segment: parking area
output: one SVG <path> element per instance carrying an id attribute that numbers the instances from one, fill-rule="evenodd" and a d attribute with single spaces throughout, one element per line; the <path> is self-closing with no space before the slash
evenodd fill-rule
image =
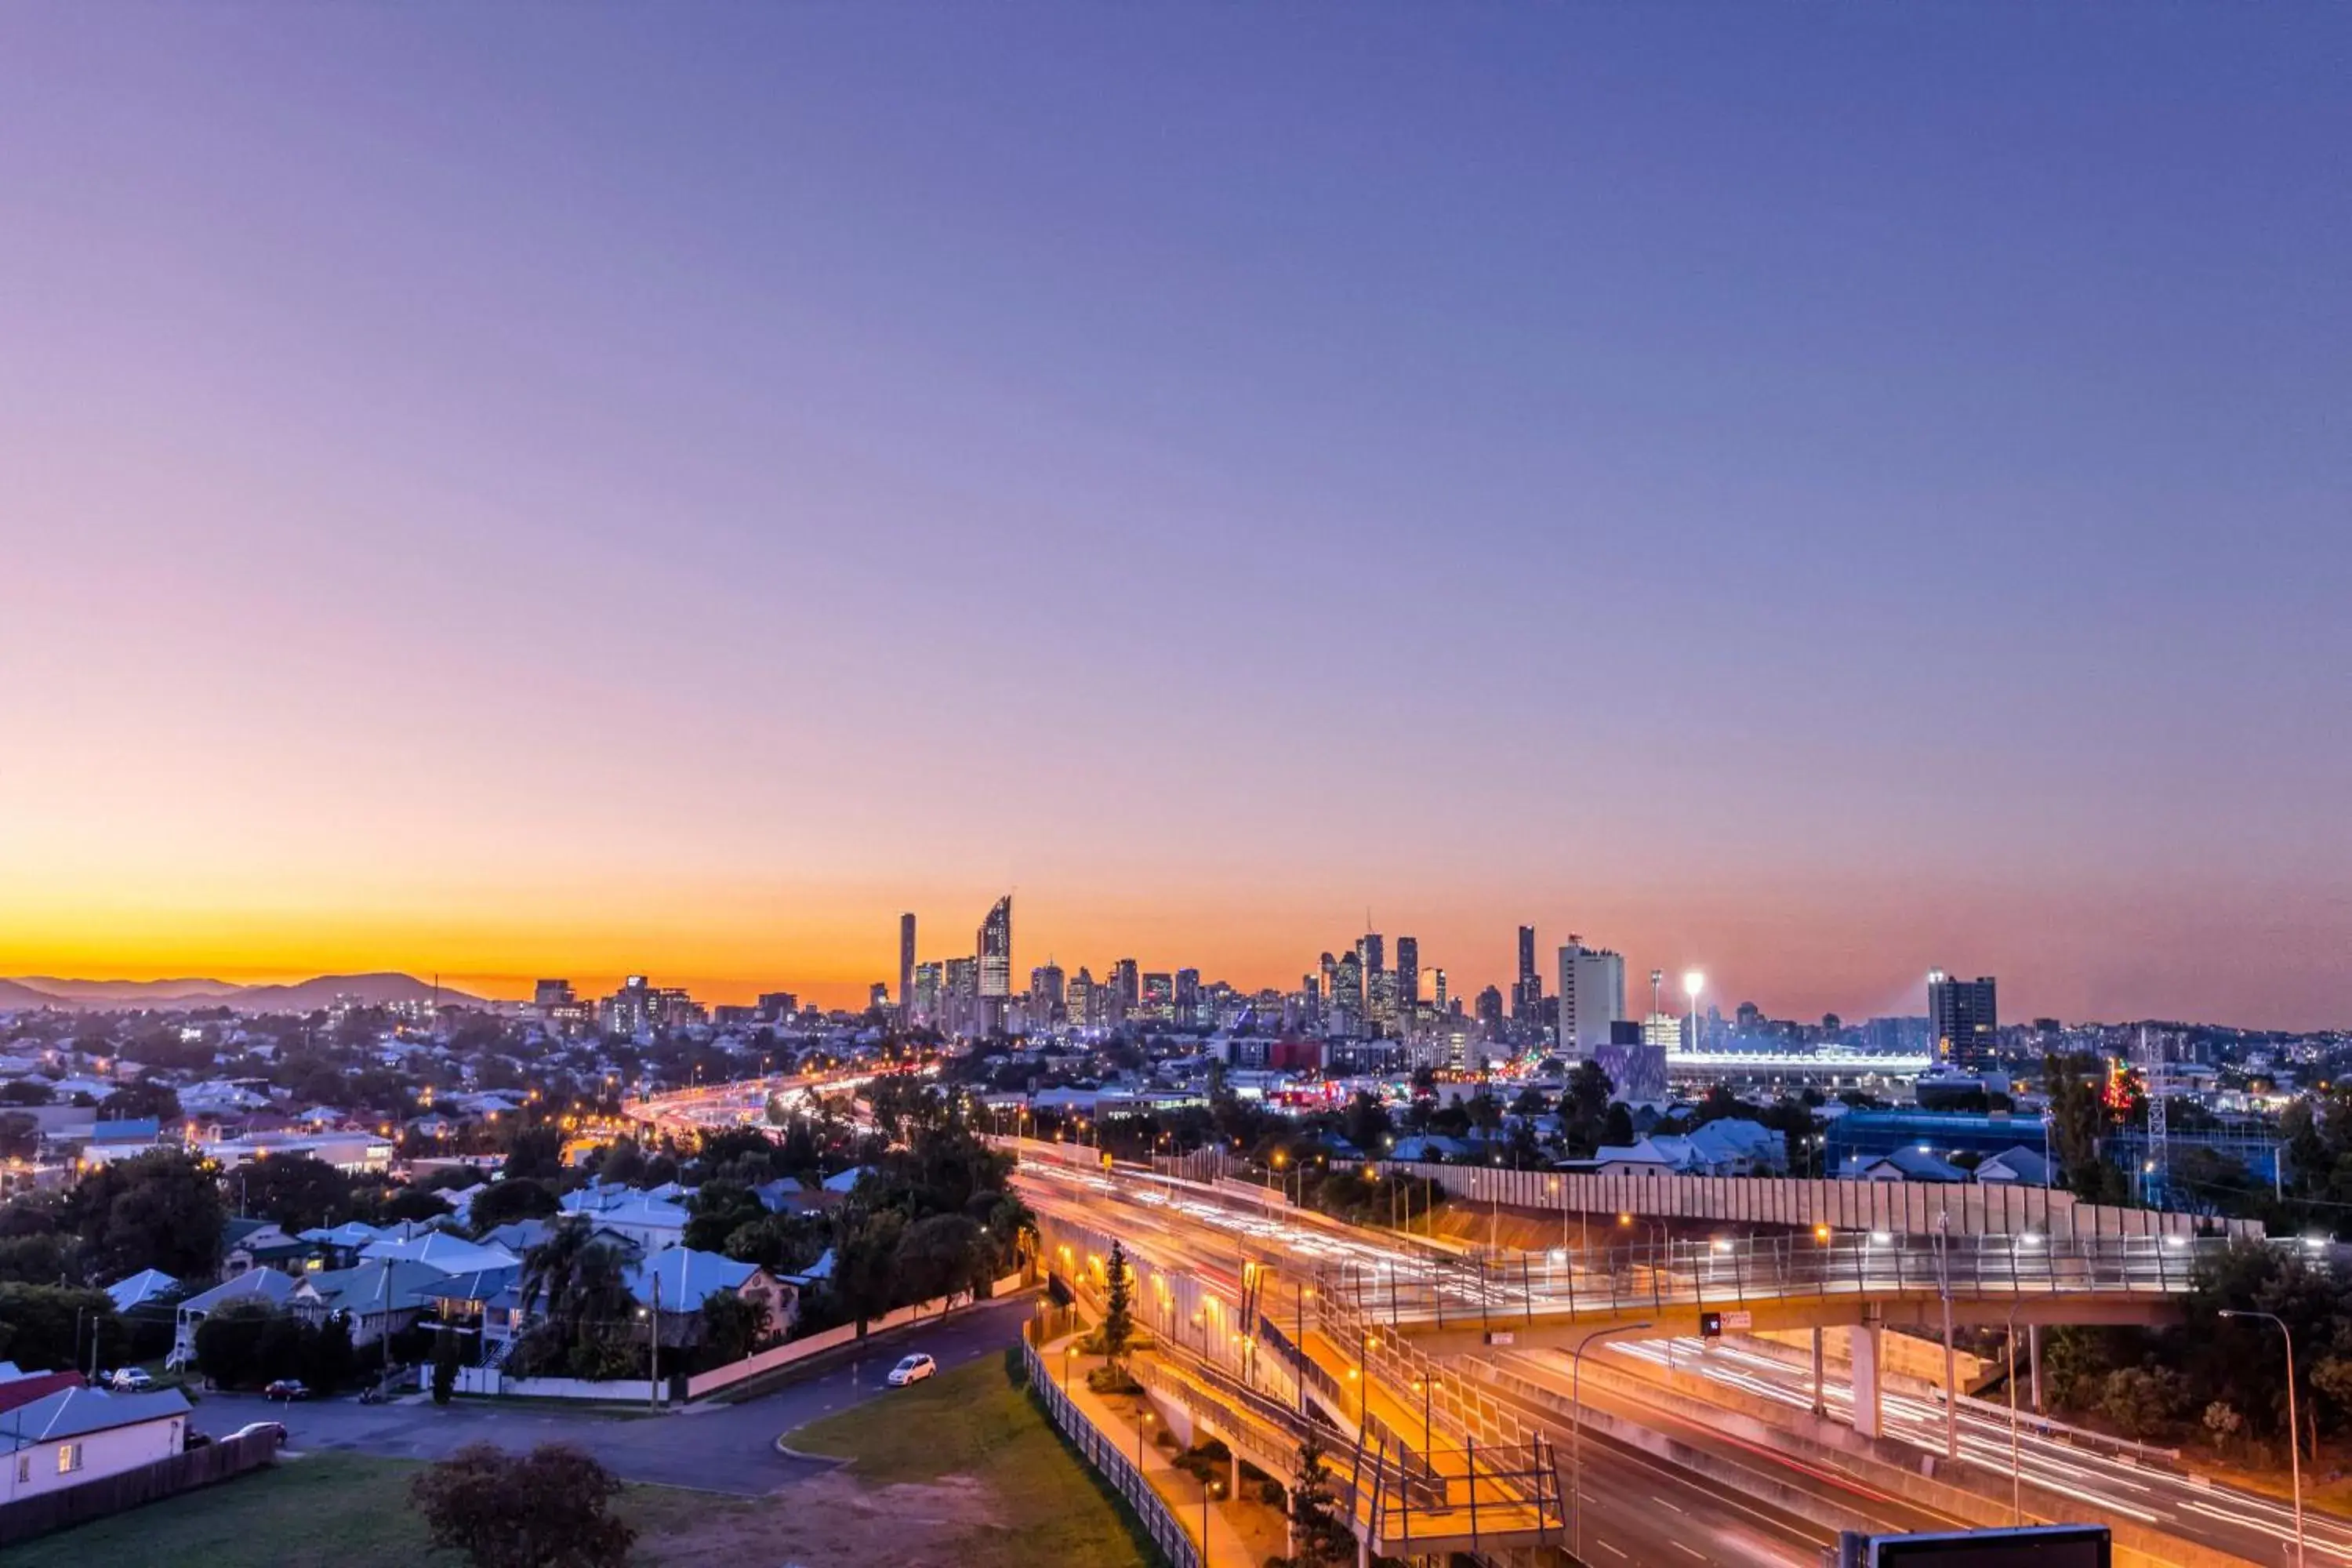
<path id="1" fill-rule="evenodd" d="M 417 1396 L 387 1405 L 362 1405 L 353 1396 L 287 1404 L 219 1392 L 205 1396 L 195 1419 L 200 1429 L 223 1436 L 249 1421 L 278 1418 L 289 1426 L 289 1453 L 334 1449 L 418 1460 L 442 1458 L 468 1442 L 487 1440 L 512 1449 L 560 1439 L 583 1447 L 624 1479 L 756 1497 L 831 1468 L 826 1462 L 782 1455 L 774 1446 L 778 1436 L 826 1414 L 887 1392 L 883 1379 L 900 1357 L 913 1351 L 929 1353 L 944 1371 L 1014 1345 L 1033 1304 L 1025 1296 L 984 1305 L 941 1324 L 887 1337 L 819 1375 L 740 1405 L 713 1404 L 662 1415 L 569 1409 L 547 1405 L 505 1405 L 488 1400 L 462 1400 L 444 1408 Z"/>

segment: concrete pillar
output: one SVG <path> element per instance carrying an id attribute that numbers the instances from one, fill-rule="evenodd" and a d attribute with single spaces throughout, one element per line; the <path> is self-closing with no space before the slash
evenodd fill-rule
<path id="1" fill-rule="evenodd" d="M 1817 1417 L 1825 1416 L 1827 1412 L 1823 1388 L 1825 1369 L 1825 1330 L 1818 1326 L 1811 1331 L 1812 1391 L 1812 1412 Z"/>
<path id="2" fill-rule="evenodd" d="M 1368 1529 L 1358 1534 L 1358 1551 L 1357 1557 L 1358 1568 L 1371 1568 L 1371 1553 L 1369 1542 L 1369 1532 Z"/>
<path id="3" fill-rule="evenodd" d="M 2044 1414 L 2039 1331 L 2038 1324 L 2028 1324 L 2028 1351 L 2031 1373 L 2032 1405 L 2037 1415 Z"/>
<path id="4" fill-rule="evenodd" d="M 1853 1395 L 1853 1426 L 1857 1432 L 1873 1438 L 1882 1435 L 1880 1353 L 1883 1330 L 1875 1321 L 1860 1324 L 1850 1334 Z"/>
<path id="5" fill-rule="evenodd" d="M 1229 1468 L 1228 1497 L 1238 1500 L 1241 1494 L 1242 1479 L 1241 1472 L 1241 1463 L 1236 1447 L 1229 1447 Z"/>

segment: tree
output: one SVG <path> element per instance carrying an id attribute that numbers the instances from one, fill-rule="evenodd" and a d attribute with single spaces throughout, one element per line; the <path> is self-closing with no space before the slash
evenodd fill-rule
<path id="1" fill-rule="evenodd" d="M 2206 1405 L 2201 1422 L 2208 1431 L 2217 1450 L 2226 1447 L 2230 1440 L 2239 1433 L 2244 1424 L 2239 1413 L 2229 1402 L 2216 1400 Z"/>
<path id="2" fill-rule="evenodd" d="M 1298 1447 L 1295 1471 L 1289 1490 L 1289 1517 L 1294 1550 L 1288 1561 L 1295 1568 L 1322 1568 L 1349 1562 L 1354 1555 L 1349 1530 L 1337 1514 L 1335 1494 L 1324 1465 L 1324 1450 L 1319 1428 L 1311 1426 Z"/>
<path id="3" fill-rule="evenodd" d="M 0 1105 L 37 1106 L 50 1104 L 55 1097 L 53 1089 L 45 1081 L 31 1076 L 13 1079 L 0 1086 Z"/>
<path id="4" fill-rule="evenodd" d="M 89 1320 L 96 1321 L 98 1357 L 101 1365 L 121 1360 L 129 1338 L 109 1298 L 102 1291 L 57 1287 L 53 1284 L 0 1283 L 0 1354 L 30 1370 L 87 1370 L 90 1364 Z"/>
<path id="5" fill-rule="evenodd" d="M 226 1211 L 215 1173 L 194 1156 L 174 1151 L 159 1151 L 130 1160 L 111 1162 L 84 1177 L 66 1200 L 66 1220 L 84 1244 L 87 1264 L 100 1279 L 113 1279 L 152 1268 L 183 1279 L 208 1277 L 217 1266 Z"/>
<path id="6" fill-rule="evenodd" d="M 894 1303 L 896 1251 L 906 1224 L 903 1215 L 894 1209 L 874 1210 L 854 1202 L 835 1211 L 832 1292 L 862 1337 L 867 1321 L 888 1310 Z"/>
<path id="7" fill-rule="evenodd" d="M 515 1134 L 501 1172 L 505 1178 L 554 1179 L 562 1175 L 562 1136 L 559 1128 L 544 1124 L 523 1128 Z"/>
<path id="8" fill-rule="evenodd" d="M 545 1185 L 532 1179 L 509 1176 L 492 1184 L 472 1200 L 469 1214 L 477 1236 L 502 1225 L 530 1218 L 551 1218 L 559 1213 L 561 1205 L 555 1195 Z"/>
<path id="9" fill-rule="evenodd" d="M 415 1479 L 411 1500 L 425 1517 L 434 1546 L 463 1552 L 475 1568 L 623 1568 L 635 1540 L 635 1530 L 610 1513 L 610 1502 L 621 1490 L 621 1483 L 586 1452 L 566 1444 L 544 1444 L 524 1456 L 512 1456 L 486 1442 L 467 1445 Z"/>
<path id="10" fill-rule="evenodd" d="M 436 1335 L 431 1390 L 434 1405 L 445 1407 L 452 1402 L 459 1366 L 459 1356 L 455 1335 L 445 1327 Z"/>
<path id="11" fill-rule="evenodd" d="M 1124 1358 L 1133 1330 L 1132 1314 L 1132 1271 L 1120 1241 L 1114 1238 L 1108 1264 L 1104 1317 L 1100 1329 L 1100 1337 L 1107 1358 L 1115 1363 Z"/>
<path id="12" fill-rule="evenodd" d="M 2128 1367 L 2109 1373 L 2102 1388 L 2101 1409 L 2128 1437 L 2144 1438 L 2160 1431 L 2178 1411 L 2183 1396 L 2180 1377 L 2168 1368 Z"/>
<path id="13" fill-rule="evenodd" d="M 518 1348 L 523 1373 L 561 1365 L 575 1377 L 596 1378 L 635 1360 L 626 1342 L 638 1303 L 626 1285 L 619 1255 L 609 1246 L 593 1240 L 583 1225 L 561 1226 L 549 1239 L 525 1254 L 520 1293 L 526 1315 L 545 1305 L 543 1316 Z"/>
<path id="14" fill-rule="evenodd" d="M 1378 1154 L 1391 1131 L 1391 1119 L 1388 1111 L 1377 1098 L 1369 1091 L 1360 1090 L 1350 1100 L 1342 1118 L 1342 1134 L 1350 1144 L 1369 1154 Z"/>
<path id="15" fill-rule="evenodd" d="M 436 1193 L 424 1191 L 413 1185 L 394 1189 L 381 1205 L 379 1211 L 381 1220 L 385 1223 L 417 1223 L 449 1215 L 451 1211 L 449 1205 Z"/>
<path id="16" fill-rule="evenodd" d="M 116 1089 L 101 1101 L 101 1109 L 110 1119 L 153 1119 L 167 1125 L 179 1120 L 183 1112 L 176 1093 L 169 1085 L 142 1079 Z"/>
<path id="17" fill-rule="evenodd" d="M 299 1375 L 303 1370 L 297 1363 L 302 1350 L 302 1325 L 267 1301 L 257 1299 L 231 1301 L 210 1314 L 197 1325 L 194 1344 L 196 1364 L 205 1376 L 221 1387 L 233 1388 L 257 1386 L 281 1376 Z"/>
<path id="18" fill-rule="evenodd" d="M 760 1306 L 734 1290 L 719 1290 L 707 1295 L 698 1311 L 698 1342 L 697 1362 L 703 1370 L 731 1364 L 756 1352 L 771 1332 L 765 1311 Z"/>
<path id="19" fill-rule="evenodd" d="M 982 1239 L 978 1224 L 961 1214 L 932 1215 L 906 1227 L 898 1246 L 896 1258 L 901 1294 L 909 1300 L 929 1300 L 973 1289 L 982 1272 Z"/>
<path id="20" fill-rule="evenodd" d="M 37 1153 L 42 1139 L 40 1124 L 34 1117 L 22 1111 L 0 1112 L 0 1160 L 32 1160 Z"/>
<path id="21" fill-rule="evenodd" d="M 311 1156 L 278 1154 L 248 1163 L 236 1173 L 240 1202 L 246 1211 L 270 1219 L 289 1234 L 341 1223 L 353 1215 L 352 1180 L 335 1167 Z"/>
<path id="22" fill-rule="evenodd" d="M 348 1315 L 336 1312 L 305 1337 L 301 1377 L 315 1392 L 332 1393 L 350 1384 L 356 1374 L 357 1363 Z"/>

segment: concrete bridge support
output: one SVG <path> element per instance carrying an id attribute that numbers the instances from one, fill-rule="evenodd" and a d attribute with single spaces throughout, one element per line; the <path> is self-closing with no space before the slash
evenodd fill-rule
<path id="1" fill-rule="evenodd" d="M 1866 1436 L 1882 1436 L 1882 1404 L 1881 1341 L 1884 1329 L 1874 1317 L 1851 1331 L 1851 1351 L 1853 1429 Z"/>

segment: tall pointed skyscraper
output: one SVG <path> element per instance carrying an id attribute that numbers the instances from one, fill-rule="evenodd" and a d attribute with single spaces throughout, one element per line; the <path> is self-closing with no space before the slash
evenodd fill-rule
<path id="1" fill-rule="evenodd" d="M 977 934 L 978 989 L 984 1029 L 1002 1026 L 1003 1014 L 1012 994 L 1013 959 L 1013 929 L 1012 897 L 1008 894 L 997 901 L 982 922 Z"/>

